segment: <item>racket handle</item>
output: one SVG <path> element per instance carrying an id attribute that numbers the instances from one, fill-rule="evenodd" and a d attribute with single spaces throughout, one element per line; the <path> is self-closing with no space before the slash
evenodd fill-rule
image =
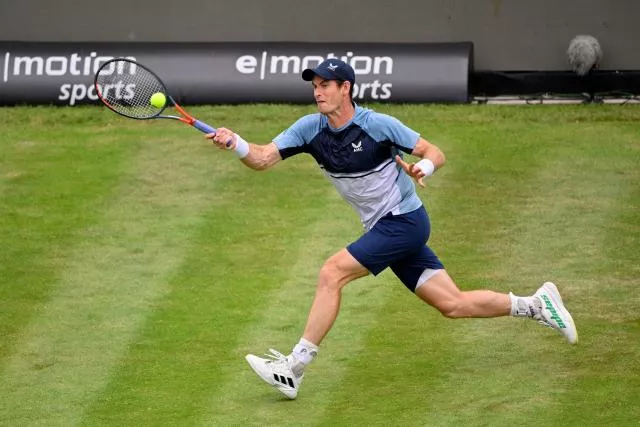
<path id="1" fill-rule="evenodd" d="M 205 123 L 198 120 L 196 120 L 192 123 L 192 127 L 193 126 L 202 132 L 206 134 L 212 133 L 216 131 L 216 129 L 212 127 Z"/>
<path id="2" fill-rule="evenodd" d="M 202 132 L 206 134 L 212 133 L 216 131 L 216 129 L 212 127 L 205 123 L 198 120 L 196 120 L 192 123 L 192 127 L 193 126 Z M 226 143 L 227 147 L 231 146 L 232 142 L 231 140 Z"/>

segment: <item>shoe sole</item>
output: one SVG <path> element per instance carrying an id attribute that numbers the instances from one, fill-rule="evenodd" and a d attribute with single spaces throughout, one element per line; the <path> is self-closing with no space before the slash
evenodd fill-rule
<path id="1" fill-rule="evenodd" d="M 578 334 L 576 329 L 575 324 L 571 315 L 564 305 L 560 294 L 555 284 L 551 282 L 547 282 L 542 285 L 544 290 L 548 294 L 552 301 L 555 306 L 557 307 L 558 313 L 563 320 L 568 324 L 568 330 L 573 331 L 574 338 L 573 339 L 567 335 L 563 334 L 571 344 L 576 344 L 578 341 Z"/>
<path id="2" fill-rule="evenodd" d="M 265 378 L 260 371 L 256 368 L 252 362 L 253 357 L 261 361 L 263 360 L 253 355 L 246 355 L 245 359 L 248 363 L 252 369 L 258 376 L 261 379 L 268 384 L 275 388 L 283 394 L 289 399 L 294 400 L 297 396 L 297 391 L 295 391 L 295 394 L 291 394 L 289 390 L 284 389 L 270 377 L 269 378 Z"/>

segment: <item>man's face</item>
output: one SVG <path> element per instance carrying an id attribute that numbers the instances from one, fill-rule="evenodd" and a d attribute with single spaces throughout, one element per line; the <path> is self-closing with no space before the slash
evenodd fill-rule
<path id="1" fill-rule="evenodd" d="M 326 114 L 331 113 L 339 109 L 342 104 L 345 93 L 348 97 L 348 85 L 344 83 L 340 84 L 334 80 L 325 80 L 321 77 L 315 76 L 312 81 L 312 85 L 314 90 L 314 96 L 319 112 Z"/>

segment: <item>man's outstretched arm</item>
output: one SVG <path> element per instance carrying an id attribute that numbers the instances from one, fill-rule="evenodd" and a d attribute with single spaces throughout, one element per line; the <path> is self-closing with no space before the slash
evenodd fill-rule
<path id="1" fill-rule="evenodd" d="M 278 147 L 272 142 L 265 145 L 260 145 L 247 142 L 241 137 L 230 130 L 225 128 L 218 128 L 215 133 L 207 134 L 206 137 L 212 141 L 212 143 L 222 149 L 233 150 L 244 164 L 254 170 L 266 170 L 282 160 Z"/>

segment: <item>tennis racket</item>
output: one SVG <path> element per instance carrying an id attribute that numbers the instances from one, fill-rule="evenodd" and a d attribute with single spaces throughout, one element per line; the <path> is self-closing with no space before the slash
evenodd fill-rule
<path id="1" fill-rule="evenodd" d="M 163 82 L 153 71 L 135 61 L 125 58 L 115 58 L 104 63 L 96 72 L 94 82 L 96 92 L 101 102 L 111 110 L 125 117 L 141 120 L 154 119 L 169 119 L 178 120 L 194 127 L 204 133 L 211 133 L 217 131 L 213 127 L 192 117 L 169 95 Z M 162 105 L 152 105 L 151 96 L 161 93 L 167 101 Z M 169 106 L 173 106 L 181 116 L 162 114 Z"/>

